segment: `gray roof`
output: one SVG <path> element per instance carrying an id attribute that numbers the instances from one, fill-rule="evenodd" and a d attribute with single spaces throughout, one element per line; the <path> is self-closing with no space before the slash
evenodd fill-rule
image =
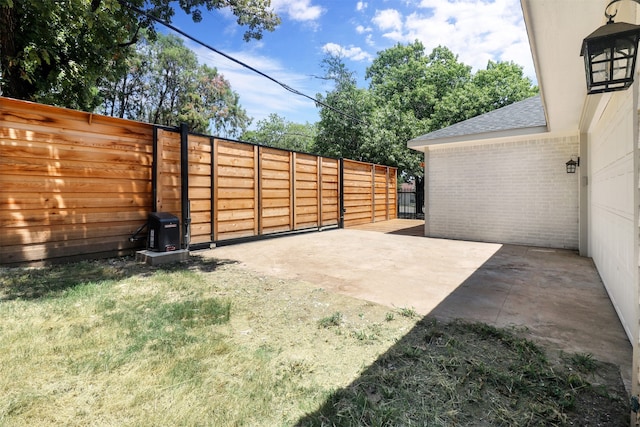
<path id="1" fill-rule="evenodd" d="M 412 139 L 409 143 L 410 147 L 415 148 L 419 146 L 451 142 L 459 142 L 464 141 L 543 132 L 547 131 L 546 124 L 546 119 L 540 96 L 539 95 L 506 106 L 436 131 Z"/>

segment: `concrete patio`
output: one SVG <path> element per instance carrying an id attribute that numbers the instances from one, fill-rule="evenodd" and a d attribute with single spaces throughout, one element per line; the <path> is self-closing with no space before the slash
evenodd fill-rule
<path id="1" fill-rule="evenodd" d="M 624 383 L 630 390 L 632 349 L 591 259 L 578 256 L 575 251 L 486 243 L 447 240 L 421 237 L 422 221 L 394 220 L 355 228 L 300 234 L 215 248 L 201 253 L 205 256 L 237 261 L 247 268 L 258 273 L 277 277 L 303 280 L 330 291 L 397 308 L 412 308 L 422 315 L 429 315 L 444 320 L 459 318 L 501 326 L 525 326 L 531 338 L 551 348 L 572 352 L 591 353 L 599 360 L 619 365 Z"/>

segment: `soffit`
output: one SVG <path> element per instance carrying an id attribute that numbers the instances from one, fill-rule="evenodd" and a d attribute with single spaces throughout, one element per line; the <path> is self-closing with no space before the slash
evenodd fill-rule
<path id="1" fill-rule="evenodd" d="M 580 54 L 583 39 L 597 28 L 605 23 L 604 10 L 609 1 L 591 0 L 521 0 L 524 18 L 529 38 L 535 68 L 548 126 L 550 132 L 578 131 L 586 97 L 584 61 Z"/>

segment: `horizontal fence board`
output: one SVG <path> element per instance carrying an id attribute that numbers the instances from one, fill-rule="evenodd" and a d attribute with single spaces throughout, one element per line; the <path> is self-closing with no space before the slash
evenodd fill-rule
<path id="1" fill-rule="evenodd" d="M 261 193 L 263 196 L 263 198 L 275 198 L 290 197 L 290 190 L 289 188 L 281 189 L 272 189 L 266 188 L 268 189 L 262 189 Z"/>
<path id="2" fill-rule="evenodd" d="M 94 149 L 99 151 L 107 149 L 123 151 L 145 152 L 151 156 L 152 150 L 148 144 L 152 134 L 152 126 L 140 123 L 136 124 L 139 132 L 133 131 L 115 134 L 101 134 L 95 132 L 96 128 L 90 126 L 84 131 L 75 131 L 71 129 L 56 129 L 45 124 L 40 126 L 36 125 L 23 124 L 16 122 L 6 121 L 3 123 L 10 123 L 10 127 L 3 127 L 0 131 L 0 138 L 6 141 L 27 141 L 36 145 L 40 143 L 53 144 L 54 146 L 69 147 L 74 146 L 81 150 Z M 113 127 L 112 131 L 118 132 L 118 127 Z M 0 111 L 0 123 L 2 115 Z"/>
<path id="3" fill-rule="evenodd" d="M 287 170 L 275 170 L 263 169 L 261 172 L 262 176 L 262 180 L 263 179 L 283 180 L 288 182 L 290 178 L 290 172 L 287 168 Z"/>
<path id="4" fill-rule="evenodd" d="M 218 176 L 222 177 L 241 178 L 246 178 L 253 179 L 255 176 L 255 170 L 251 167 L 235 167 L 228 165 L 230 166 L 218 166 L 217 171 Z"/>
<path id="5" fill-rule="evenodd" d="M 49 164 L 42 162 L 32 162 L 28 163 L 13 161 L 6 157 L 0 157 L 0 168 L 5 176 L 11 175 L 18 176 L 45 177 L 95 178 L 131 180 L 150 180 L 150 170 L 133 166 L 108 168 L 88 165 L 82 162 L 69 162 Z"/>
<path id="6" fill-rule="evenodd" d="M 192 212 L 206 212 L 210 214 L 211 210 L 211 206 L 212 206 L 210 198 L 206 198 L 208 199 L 192 199 L 190 203 L 191 203 L 191 208 Z"/>
<path id="7" fill-rule="evenodd" d="M 261 164 L 261 169 L 262 173 L 266 172 L 267 171 L 283 171 L 288 172 L 290 167 L 289 163 L 287 162 L 266 161 L 262 161 Z"/>
<path id="8" fill-rule="evenodd" d="M 285 216 L 278 216 L 270 217 L 268 216 L 263 218 L 262 223 L 264 229 L 273 228 L 277 228 L 277 231 L 282 231 L 285 229 L 289 230 L 289 215 Z M 276 230 L 271 230 L 272 233 Z"/>
<path id="9" fill-rule="evenodd" d="M 249 169 L 254 171 L 254 160 L 253 156 L 251 157 L 232 157 L 225 155 L 220 154 L 216 159 L 219 166 L 227 166 L 245 168 Z"/>
<path id="10" fill-rule="evenodd" d="M 290 182 L 287 180 L 262 180 L 261 188 L 266 189 L 289 189 L 290 187 Z"/>
<path id="11" fill-rule="evenodd" d="M 116 209 L 112 208 L 96 209 L 84 209 L 82 216 L 77 215 L 76 210 L 55 209 L 41 210 L 25 210 L 17 212 L 13 211 L 4 211 L 0 212 L 0 222 L 3 227 L 18 227 L 43 226 L 57 224 L 80 224 L 104 222 L 113 222 L 135 220 L 146 217 L 146 209 L 138 207 L 132 207 L 126 210 L 120 208 Z"/>
<path id="12" fill-rule="evenodd" d="M 74 209 L 97 208 L 110 208 L 114 206 L 146 206 L 151 204 L 152 200 L 151 194 L 147 193 L 131 194 L 133 193 L 113 194 L 107 194 L 103 197 L 96 197 L 93 193 L 70 193 L 57 193 L 53 195 L 45 193 L 24 193 L 8 198 L 0 198 L 0 210 L 7 211 L 36 209 L 34 210 L 53 209 Z"/>
<path id="13" fill-rule="evenodd" d="M 275 199 L 263 199 L 262 204 L 261 204 L 263 208 L 284 207 L 287 207 L 287 209 L 290 205 L 290 199 L 277 198 Z"/>
<path id="14" fill-rule="evenodd" d="M 255 200 L 251 199 L 224 199 L 219 201 L 218 208 L 222 211 L 226 210 L 247 209 L 251 208 L 251 209 L 255 207 Z"/>
<path id="15" fill-rule="evenodd" d="M 229 232 L 233 232 L 249 230 L 254 230 L 254 221 L 253 217 L 248 219 L 229 221 L 220 221 L 218 224 L 218 231 L 222 233 Z"/>
<path id="16" fill-rule="evenodd" d="M 211 180 L 210 176 L 202 176 L 189 174 L 189 185 L 191 189 L 191 187 L 210 188 L 211 186 Z M 209 196 L 206 197 L 209 198 Z"/>
<path id="17" fill-rule="evenodd" d="M 312 214 L 317 215 L 317 205 L 310 205 L 306 206 L 302 205 L 298 205 L 296 212 L 299 215 L 305 215 Z"/>
<path id="18" fill-rule="evenodd" d="M 50 241 L 67 240 L 77 240 L 89 238 L 94 238 L 118 236 L 131 236 L 139 227 L 145 223 L 146 218 L 136 222 L 125 221 L 121 222 L 75 224 L 71 224 L 61 227 L 57 225 L 47 226 L 43 226 L 36 228 L 27 227 L 17 228 L 3 236 L 3 245 L 9 246 L 16 245 L 22 245 L 38 243 L 46 243 Z"/>
<path id="19" fill-rule="evenodd" d="M 257 235 L 253 230 L 240 230 L 236 231 L 219 231 L 216 241 L 222 241 L 235 239 L 248 238 L 253 237 Z"/>
<path id="20" fill-rule="evenodd" d="M 242 210 L 239 209 L 235 210 L 226 210 L 218 213 L 218 221 L 231 221 L 245 219 L 250 219 L 254 218 L 255 213 L 253 209 L 246 209 Z"/>
<path id="21" fill-rule="evenodd" d="M 289 207 L 287 206 L 285 207 L 275 207 L 263 208 L 262 213 L 263 211 L 263 218 L 272 217 L 284 217 L 288 218 L 290 213 Z"/>
<path id="22" fill-rule="evenodd" d="M 297 198 L 296 201 L 296 205 L 294 205 L 298 207 L 307 206 L 313 206 L 317 207 L 318 202 L 316 198 Z"/>
<path id="23" fill-rule="evenodd" d="M 248 157 L 253 158 L 254 149 L 254 145 L 229 141 L 218 139 L 218 155 L 222 156 L 226 155 L 232 158 L 237 158 Z"/>
<path id="24" fill-rule="evenodd" d="M 296 188 L 296 195 L 298 199 L 312 198 L 316 198 L 318 195 L 318 190 L 316 189 L 302 189 Z"/>
<path id="25" fill-rule="evenodd" d="M 255 184 L 253 179 L 234 178 L 224 177 L 219 177 L 217 181 L 217 185 L 221 188 L 230 188 L 234 189 L 243 188 L 254 188 Z"/>
<path id="26" fill-rule="evenodd" d="M 238 189 L 234 188 L 221 188 L 217 190 L 218 192 L 218 197 L 221 199 L 247 199 L 245 198 L 253 199 L 255 195 L 255 192 L 253 188 Z"/>
<path id="27" fill-rule="evenodd" d="M 99 257 L 103 254 L 110 254 L 115 253 L 119 254 L 130 253 L 138 244 L 129 242 L 125 236 L 108 236 L 110 237 L 88 238 L 79 240 L 51 241 L 43 244 L 31 245 L 22 245 L 16 250 L 11 250 L 7 247 L 0 248 L 0 259 L 4 263 L 20 263 L 47 260 L 52 260 L 63 259 L 79 255 L 83 258 L 94 256 Z"/>

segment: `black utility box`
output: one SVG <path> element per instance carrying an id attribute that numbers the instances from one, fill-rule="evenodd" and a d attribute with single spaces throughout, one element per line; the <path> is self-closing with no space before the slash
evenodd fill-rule
<path id="1" fill-rule="evenodd" d="M 173 251 L 180 248 L 180 234 L 179 219 L 175 216 L 169 213 L 163 212 L 151 212 L 148 220 L 149 228 L 149 232 L 147 242 L 147 249 L 158 252 Z"/>

